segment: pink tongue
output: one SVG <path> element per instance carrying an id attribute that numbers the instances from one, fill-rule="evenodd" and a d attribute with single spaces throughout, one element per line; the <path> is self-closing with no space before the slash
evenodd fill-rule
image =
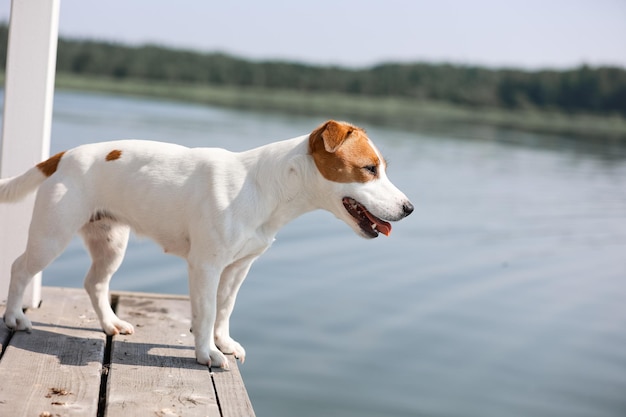
<path id="1" fill-rule="evenodd" d="M 392 227 L 389 223 L 377 218 L 370 213 L 369 211 L 365 210 L 365 213 L 369 220 L 376 225 L 376 228 L 378 231 L 386 236 L 389 236 L 391 232 Z"/>

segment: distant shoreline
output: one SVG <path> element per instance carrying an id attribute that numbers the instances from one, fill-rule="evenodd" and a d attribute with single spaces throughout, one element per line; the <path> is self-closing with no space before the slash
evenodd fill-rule
<path id="1" fill-rule="evenodd" d="M 382 125 L 393 126 L 414 130 L 422 130 L 449 124 L 487 126 L 539 133 L 610 139 L 626 139 L 626 118 L 618 115 L 572 114 L 556 111 L 530 110 L 512 110 L 463 106 L 442 102 L 412 100 L 399 97 L 371 97 L 325 92 L 309 92 L 178 83 L 125 79 L 121 80 L 104 77 L 59 73 L 56 79 L 56 89 L 63 90 L 86 91 L 163 99 L 233 108 L 294 114 L 318 115 L 322 118 L 339 118 Z M 4 80 L 4 74 L 0 74 L 0 81 Z"/>
<path id="2" fill-rule="evenodd" d="M 103 77 L 83 76 L 59 73 L 56 80 L 56 87 L 61 90 L 73 90 L 99 92 L 173 100 L 234 108 L 297 114 L 319 115 L 325 118 L 344 118 L 417 130 L 435 125 L 450 124 L 484 125 L 502 128 L 541 133 L 609 138 L 626 138 L 626 118 L 616 115 L 609 116 L 586 114 L 568 114 L 563 112 L 534 110 L 512 110 L 458 106 L 443 102 L 410 100 L 397 97 L 366 97 L 324 92 L 315 93 L 284 90 L 215 86 L 126 79 L 120 80 Z"/>

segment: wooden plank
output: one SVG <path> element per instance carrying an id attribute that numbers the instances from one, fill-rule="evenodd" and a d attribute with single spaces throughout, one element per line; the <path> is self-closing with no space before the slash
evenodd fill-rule
<path id="1" fill-rule="evenodd" d="M 236 360 L 233 355 L 228 355 L 230 367 L 230 371 L 214 370 L 212 375 L 223 417 L 254 417 L 255 414 L 238 368 Z"/>
<path id="2" fill-rule="evenodd" d="M 102 366 L 105 348 L 105 336 L 100 327 L 87 296 L 83 290 L 46 287 L 43 292 L 43 301 L 40 309 L 29 311 L 28 315 L 34 324 L 32 333 L 17 332 L 12 338 L 0 362 L 0 416 L 36 416 L 43 415 L 76 416 L 97 415 L 98 400 Z"/>
<path id="3" fill-rule="evenodd" d="M 189 333 L 190 321 L 190 309 L 188 299 L 160 299 L 151 297 L 145 298 L 129 295 L 123 295 L 118 298 L 117 311 L 119 317 L 132 323 L 135 327 L 135 334 L 128 336 L 114 336 L 113 341 L 107 393 L 106 417 L 145 415 L 168 416 L 219 416 L 220 414 L 210 374 L 206 366 L 197 364 L 193 348 L 193 336 Z"/>
<path id="4" fill-rule="evenodd" d="M 4 178 L 20 174 L 47 157 L 49 153 L 56 57 L 60 0 L 49 0 L 45 1 L 12 1 L 8 45 L 5 84 L 5 101 L 2 134 L 0 145 L 0 177 Z M 23 252 L 26 245 L 27 233 L 35 197 L 32 195 L 17 204 L 0 204 L 0 303 L 6 298 L 12 262 Z M 25 292 L 24 301 L 27 308 L 39 305 L 41 286 L 41 275 L 37 274 Z"/>

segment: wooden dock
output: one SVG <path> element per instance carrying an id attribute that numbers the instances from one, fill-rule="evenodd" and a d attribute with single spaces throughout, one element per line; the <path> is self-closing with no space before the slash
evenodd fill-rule
<path id="1" fill-rule="evenodd" d="M 0 322 L 0 416 L 20 417 L 87 416 L 111 417 L 124 416 L 155 416 L 159 417 L 180 416 L 255 416 L 234 357 L 230 356 L 230 371 L 224 371 L 200 365 L 195 361 L 192 336 L 189 331 L 190 309 L 187 297 L 133 293 L 118 293 L 113 295 L 112 303 L 118 315 L 135 326 L 135 335 L 107 337 L 102 331 L 85 291 L 81 289 L 43 287 L 42 307 L 27 312 L 33 324 L 33 333 L 11 332 Z M 4 312 L 4 307 L 0 305 L 0 317 Z"/>

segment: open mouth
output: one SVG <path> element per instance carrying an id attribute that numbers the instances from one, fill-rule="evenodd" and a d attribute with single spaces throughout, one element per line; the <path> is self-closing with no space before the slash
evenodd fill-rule
<path id="1" fill-rule="evenodd" d="M 391 232 L 392 226 L 387 222 L 382 220 L 375 216 L 366 209 L 366 207 L 351 197 L 344 197 L 342 200 L 344 206 L 350 215 L 354 218 L 361 229 L 366 236 L 373 238 L 377 237 L 379 233 L 389 236 Z"/>

